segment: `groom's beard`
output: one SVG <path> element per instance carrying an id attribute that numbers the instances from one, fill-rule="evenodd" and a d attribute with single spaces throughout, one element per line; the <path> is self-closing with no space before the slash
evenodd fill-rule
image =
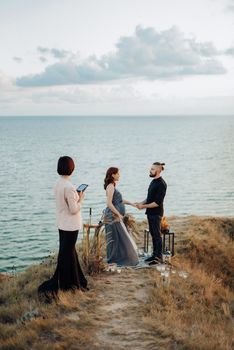
<path id="1" fill-rule="evenodd" d="M 150 171 L 149 176 L 150 177 L 152 177 L 153 178 L 157 176 L 158 172 L 156 170 L 155 173 L 151 173 Z"/>

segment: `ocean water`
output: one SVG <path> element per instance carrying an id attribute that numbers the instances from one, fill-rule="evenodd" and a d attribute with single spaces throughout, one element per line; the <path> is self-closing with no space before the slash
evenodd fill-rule
<path id="1" fill-rule="evenodd" d="M 58 235 L 55 223 L 55 206 L 53 194 L 53 187 L 58 177 L 56 170 L 58 158 L 62 155 L 70 155 L 77 165 L 72 178 L 73 183 L 77 185 L 84 182 L 89 184 L 83 208 L 83 216 L 84 222 L 89 220 L 89 208 L 92 208 L 92 222 L 98 222 L 105 207 L 105 193 L 103 189 L 103 181 L 107 167 L 114 166 L 120 167 L 121 177 L 118 187 L 126 200 L 139 201 L 145 199 L 149 182 L 149 169 L 153 161 L 161 161 L 166 163 L 165 170 L 162 174 L 168 185 L 167 195 L 165 201 L 165 215 L 199 215 L 234 216 L 234 166 L 233 162 L 234 146 L 234 117 L 205 117 L 54 117 L 0 117 L 0 124 L 0 253 L 0 272 L 20 271 L 32 263 L 38 263 L 51 253 L 58 249 Z M 139 220 L 146 218 L 144 212 L 128 206 L 127 210 Z"/>

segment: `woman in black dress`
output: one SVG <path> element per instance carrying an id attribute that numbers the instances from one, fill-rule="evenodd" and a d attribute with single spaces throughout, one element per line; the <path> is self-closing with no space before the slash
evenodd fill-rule
<path id="1" fill-rule="evenodd" d="M 59 233 L 59 249 L 57 265 L 55 272 L 51 279 L 48 280 L 41 284 L 38 289 L 39 296 L 44 296 L 47 301 L 51 300 L 52 297 L 57 298 L 58 290 L 74 290 L 76 289 L 87 290 L 87 281 L 80 266 L 75 246 L 78 237 L 78 233 L 82 226 L 81 205 L 85 195 L 81 192 L 77 193 L 75 186 L 70 181 L 70 177 L 75 169 L 74 161 L 68 156 L 59 157 L 57 171 L 60 177 L 55 186 L 56 210 L 56 221 Z"/>

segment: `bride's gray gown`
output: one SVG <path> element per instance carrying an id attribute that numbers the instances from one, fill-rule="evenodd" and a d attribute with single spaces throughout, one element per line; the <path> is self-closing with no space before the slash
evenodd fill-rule
<path id="1" fill-rule="evenodd" d="M 137 265 L 139 261 L 138 257 L 137 248 L 136 244 L 127 230 L 126 227 L 122 221 L 121 222 L 115 221 L 116 219 L 113 214 L 111 210 L 107 207 L 105 210 L 105 222 L 109 222 L 105 225 L 107 248 L 107 263 L 117 263 L 117 265 L 126 266 L 133 266 Z M 125 207 L 122 200 L 122 195 L 116 188 L 114 191 L 112 202 L 118 211 L 123 215 L 125 214 Z"/>

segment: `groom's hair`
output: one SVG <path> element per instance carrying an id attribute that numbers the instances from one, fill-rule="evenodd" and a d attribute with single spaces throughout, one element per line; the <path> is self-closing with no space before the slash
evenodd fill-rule
<path id="1" fill-rule="evenodd" d="M 158 162 L 154 162 L 153 165 L 161 166 L 162 170 L 164 170 L 165 163 Z"/>

